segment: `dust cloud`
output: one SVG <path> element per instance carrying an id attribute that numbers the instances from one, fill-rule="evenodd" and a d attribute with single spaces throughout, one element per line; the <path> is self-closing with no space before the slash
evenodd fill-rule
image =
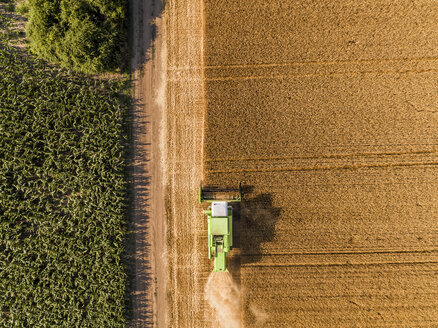
<path id="1" fill-rule="evenodd" d="M 241 290 L 237 283 L 233 280 L 232 275 L 228 272 L 212 272 L 209 277 L 205 289 L 205 297 L 210 306 L 214 309 L 217 323 L 221 328 L 239 328 L 242 326 L 241 315 L 241 311 L 242 307 L 241 302 Z M 249 314 L 250 321 L 253 321 L 253 327 L 261 327 L 269 317 L 265 311 L 254 305 L 249 305 Z"/>
<path id="2" fill-rule="evenodd" d="M 230 273 L 228 272 L 212 272 L 209 277 L 205 289 L 205 297 L 210 306 L 214 309 L 216 315 L 216 319 L 220 327 L 225 328 L 241 328 L 241 292 L 239 286 L 234 281 Z"/>
<path id="3" fill-rule="evenodd" d="M 250 305 L 249 310 L 250 308 L 250 313 L 252 314 L 255 328 L 256 327 L 262 327 L 268 318 L 268 316 L 266 312 L 262 309 L 259 308 L 255 305 Z"/>

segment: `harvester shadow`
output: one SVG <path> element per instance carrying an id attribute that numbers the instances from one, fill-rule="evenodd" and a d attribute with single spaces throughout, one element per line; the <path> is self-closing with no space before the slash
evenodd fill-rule
<path id="1" fill-rule="evenodd" d="M 243 197 L 242 201 L 239 205 L 235 222 L 235 247 L 240 249 L 240 265 L 244 265 L 259 262 L 262 256 L 262 244 L 273 240 L 275 233 L 275 227 L 281 212 L 281 208 L 274 207 L 272 203 L 272 195 L 267 193 L 261 194 L 251 197 L 252 187 L 247 187 L 243 189 Z"/>

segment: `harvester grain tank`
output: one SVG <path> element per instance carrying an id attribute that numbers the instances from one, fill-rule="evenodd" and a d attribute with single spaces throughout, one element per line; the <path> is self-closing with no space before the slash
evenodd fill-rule
<path id="1" fill-rule="evenodd" d="M 202 212 L 207 216 L 208 226 L 208 255 L 210 260 L 214 256 L 214 272 L 228 271 L 227 266 L 227 257 L 232 248 L 233 242 L 232 224 L 233 216 L 233 207 L 228 203 L 241 201 L 241 188 L 231 189 L 229 188 L 225 189 L 215 188 L 217 187 L 203 188 L 202 185 L 199 189 L 199 203 L 206 202 L 212 203 L 207 209 Z"/>

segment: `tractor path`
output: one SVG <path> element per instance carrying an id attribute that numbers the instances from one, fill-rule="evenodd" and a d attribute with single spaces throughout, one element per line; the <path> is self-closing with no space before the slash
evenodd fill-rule
<path id="1" fill-rule="evenodd" d="M 165 148 L 160 131 L 165 131 L 164 120 L 165 101 L 164 92 L 166 65 L 165 57 L 166 49 L 163 33 L 164 25 L 162 19 L 163 4 L 158 0 L 130 0 L 131 38 L 132 51 L 131 58 L 131 72 L 134 88 L 133 94 L 134 102 L 132 116 L 133 159 L 132 164 L 132 218 L 129 229 L 132 234 L 131 242 L 128 248 L 133 255 L 132 290 L 132 317 L 129 323 L 129 327 L 166 327 L 166 221 L 164 213 L 164 194 L 163 179 Z"/>

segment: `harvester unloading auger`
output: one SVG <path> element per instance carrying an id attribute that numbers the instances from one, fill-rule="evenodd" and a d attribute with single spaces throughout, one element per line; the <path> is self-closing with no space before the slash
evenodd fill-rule
<path id="1" fill-rule="evenodd" d="M 202 184 L 199 189 L 199 203 L 206 202 L 212 203 L 207 209 L 202 212 L 207 216 L 208 226 L 208 243 L 209 251 L 208 255 L 210 260 L 214 256 L 214 272 L 227 271 L 227 258 L 228 254 L 232 248 L 233 241 L 232 226 L 233 208 L 227 203 L 234 202 L 240 202 L 242 197 L 241 194 L 241 187 L 232 189 L 224 189 L 213 187 L 203 189 Z"/>

